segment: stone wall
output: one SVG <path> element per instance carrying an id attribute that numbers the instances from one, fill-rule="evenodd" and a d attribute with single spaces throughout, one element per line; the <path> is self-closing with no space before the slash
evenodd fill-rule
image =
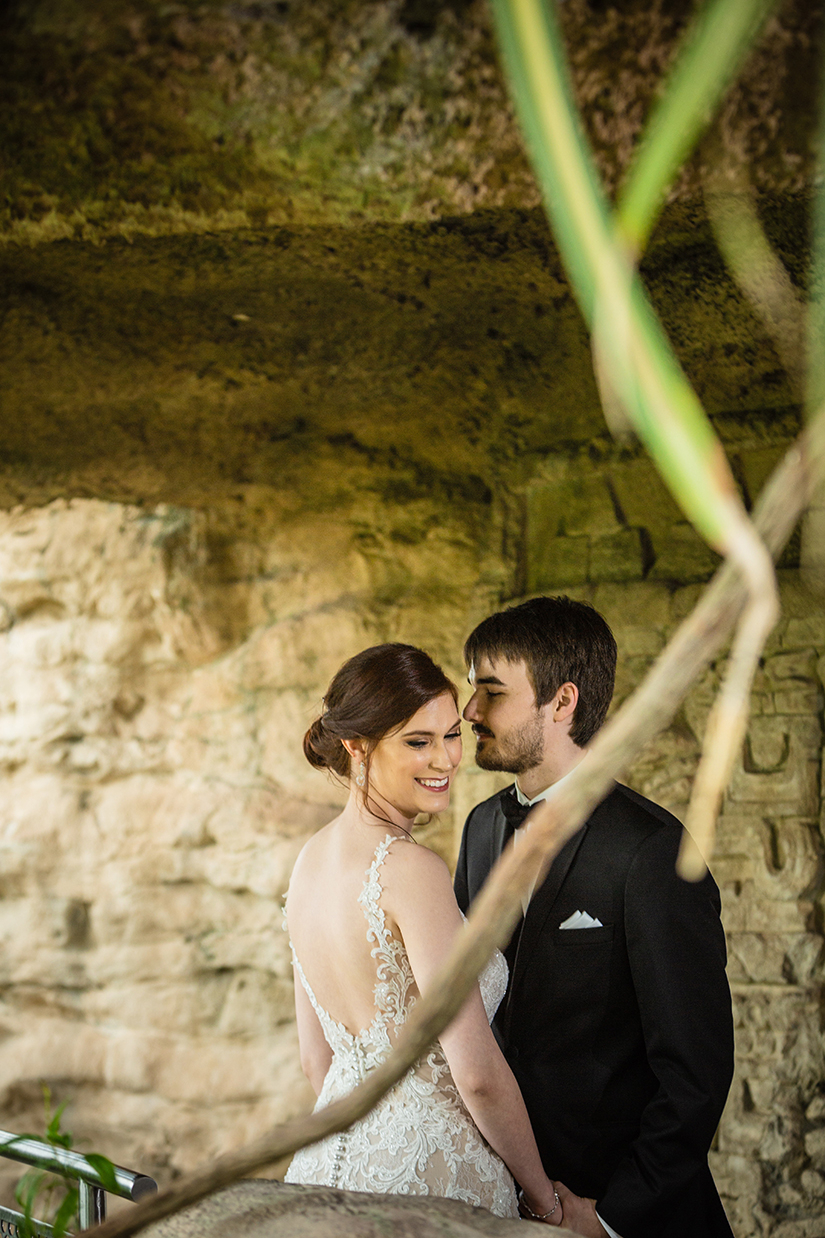
<path id="1" fill-rule="evenodd" d="M 258 519 L 218 544 L 203 513 L 75 500 L 0 517 L 0 597 L 2 601 L 0 747 L 5 794 L 0 815 L 0 1036 L 0 1124 L 11 1129 L 42 1129 L 40 1079 L 69 1104 L 66 1119 L 81 1143 L 166 1180 L 308 1106 L 311 1097 L 298 1067 L 288 963 L 279 906 L 292 861 L 305 836 L 333 814 L 342 792 L 303 762 L 299 741 L 331 673 L 345 656 L 377 639 L 406 638 L 430 648 L 458 678 L 462 636 L 508 589 L 506 564 L 478 548 L 444 507 L 438 526 L 417 513 L 426 535 L 393 541 L 378 520 L 367 540 L 356 507 L 299 521 L 274 517 L 258 494 Z M 714 869 L 722 889 L 737 1017 L 737 1074 L 712 1161 L 739 1238 L 767 1234 L 806 1238 L 823 1233 L 818 1216 L 825 1172 L 825 1101 L 819 1008 L 822 943 L 821 687 L 825 670 L 825 620 L 792 567 L 782 573 L 784 613 L 760 669 L 747 743 L 724 805 Z M 630 691 L 700 591 L 637 565 L 618 580 L 589 549 L 587 578 L 559 575 L 559 584 L 600 607 L 614 627 L 622 654 L 617 700 Z M 684 808 L 698 755 L 698 740 L 718 673 L 714 666 L 695 688 L 673 725 L 635 764 L 627 780 L 678 813 Z M 577 550 L 620 535 L 609 500 L 615 469 L 591 462 L 585 530 L 569 496 L 556 538 Z M 466 810 L 497 783 L 467 763 L 458 782 L 453 811 L 423 835 L 449 859 Z M 529 585 L 551 587 L 553 574 L 536 550 L 547 528 L 546 472 L 524 496 L 524 510 L 545 513 L 522 558 L 541 565 Z M 572 563 L 572 548 L 552 560 Z"/>

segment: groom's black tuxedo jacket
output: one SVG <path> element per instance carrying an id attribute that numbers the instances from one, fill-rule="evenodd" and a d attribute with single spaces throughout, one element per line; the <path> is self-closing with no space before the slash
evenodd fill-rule
<path id="1" fill-rule="evenodd" d="M 718 890 L 710 874 L 696 884 L 680 880 L 674 869 L 682 828 L 670 813 L 618 783 L 555 860 L 509 944 L 510 985 L 493 1027 L 522 1090 L 546 1170 L 578 1194 L 596 1199 L 598 1214 L 624 1238 L 730 1238 L 731 1232 L 708 1168 L 707 1155 L 731 1084 L 733 1057 L 732 1015 Z M 507 827 L 499 802 L 510 790 L 492 796 L 468 816 L 454 882 L 459 905 L 466 911 L 501 852 Z M 601 928 L 559 929 L 577 910 L 601 921 Z"/>

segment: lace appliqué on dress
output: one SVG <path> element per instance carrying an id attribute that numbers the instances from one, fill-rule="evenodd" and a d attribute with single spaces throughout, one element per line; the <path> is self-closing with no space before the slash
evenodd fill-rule
<path id="1" fill-rule="evenodd" d="M 372 1192 L 454 1197 L 507 1218 L 518 1216 L 513 1180 L 503 1162 L 482 1138 L 459 1094 L 439 1045 L 421 1058 L 366 1117 L 344 1132 L 298 1151 L 284 1180 Z M 295 970 L 320 1021 L 334 1056 L 315 1107 L 317 1111 L 349 1092 L 390 1053 L 395 1033 L 406 1021 L 415 1003 L 414 980 L 404 945 L 387 930 L 381 899 L 380 871 L 392 843 L 402 841 L 389 834 L 378 844 L 358 901 L 364 909 L 372 957 L 376 960 L 375 1017 L 366 1028 L 354 1035 L 320 1006 L 292 947 Z M 488 1020 L 492 1018 L 507 986 L 507 964 L 498 951 L 479 979 Z"/>

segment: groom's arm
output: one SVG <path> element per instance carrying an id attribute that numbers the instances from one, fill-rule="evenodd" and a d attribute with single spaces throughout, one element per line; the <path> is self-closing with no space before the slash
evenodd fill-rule
<path id="1" fill-rule="evenodd" d="M 641 1016 L 648 1061 L 660 1085 L 643 1112 L 639 1134 L 596 1205 L 597 1214 L 621 1236 L 647 1231 L 670 1212 L 674 1204 L 706 1170 L 707 1154 L 726 1100 L 733 1069 L 733 1030 L 730 992 L 725 971 L 726 954 L 717 887 L 710 876 L 697 883 L 683 882 L 675 873 L 678 832 L 662 828 L 648 838 L 632 865 L 626 888 L 625 916 L 628 953 Z"/>

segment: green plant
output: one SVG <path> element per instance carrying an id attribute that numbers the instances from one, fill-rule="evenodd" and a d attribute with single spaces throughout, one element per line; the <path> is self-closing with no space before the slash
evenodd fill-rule
<path id="1" fill-rule="evenodd" d="M 35 1238 L 34 1219 L 35 1208 L 52 1216 L 51 1224 L 55 1238 L 63 1238 L 72 1219 L 78 1215 L 79 1189 L 77 1180 L 57 1175 L 42 1168 L 31 1168 L 24 1173 L 16 1187 L 15 1196 L 24 1216 L 18 1227 L 19 1238 Z M 42 1086 L 45 1114 L 45 1128 L 44 1141 L 57 1149 L 72 1150 L 73 1134 L 61 1128 L 62 1117 L 67 1101 L 62 1102 L 53 1113 L 51 1089 L 44 1082 Z M 93 1153 L 84 1158 L 99 1175 L 105 1189 L 114 1190 L 116 1186 L 114 1167 L 110 1161 L 101 1155 Z M 40 1140 L 41 1136 L 27 1133 L 18 1138 Z"/>

